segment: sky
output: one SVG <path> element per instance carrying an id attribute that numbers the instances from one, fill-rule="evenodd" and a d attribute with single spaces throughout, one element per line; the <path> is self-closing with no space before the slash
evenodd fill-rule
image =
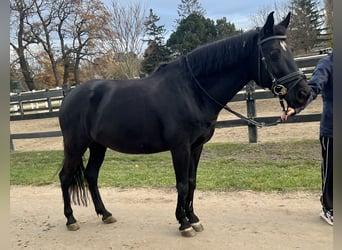
<path id="1" fill-rule="evenodd" d="M 239 29 L 248 30 L 254 28 L 253 24 L 250 17 L 258 13 L 259 10 L 266 8 L 271 10 L 275 2 L 280 3 L 283 1 L 269 0 L 198 0 L 201 5 L 206 12 L 205 17 L 215 20 L 226 16 L 228 22 L 234 23 L 236 28 Z M 160 21 L 156 24 L 160 25 L 164 25 L 168 33 L 172 33 L 175 29 L 175 21 L 178 17 L 177 8 L 181 1 L 179 0 L 122 0 L 118 3 L 131 2 L 131 3 L 138 2 L 146 6 L 147 11 L 152 8 L 155 15 L 160 16 Z"/>

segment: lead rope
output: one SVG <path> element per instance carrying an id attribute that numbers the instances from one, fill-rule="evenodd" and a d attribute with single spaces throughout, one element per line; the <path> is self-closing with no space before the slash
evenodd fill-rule
<path id="1" fill-rule="evenodd" d="M 187 55 L 185 55 L 185 59 L 187 67 L 192 77 L 196 84 L 207 97 L 211 100 L 217 105 L 241 119 L 244 120 L 250 124 L 254 125 L 260 128 L 263 127 L 275 126 L 276 125 L 282 122 L 280 118 L 276 120 L 277 121 L 271 123 L 259 122 L 251 118 L 249 118 L 231 109 L 228 105 L 224 105 L 219 102 L 208 93 L 202 86 L 194 75 L 194 74 L 190 65 L 189 60 Z M 284 108 L 284 103 L 282 103 L 282 107 Z"/>

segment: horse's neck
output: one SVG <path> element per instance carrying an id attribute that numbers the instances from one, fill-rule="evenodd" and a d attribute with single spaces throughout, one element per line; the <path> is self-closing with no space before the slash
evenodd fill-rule
<path id="1" fill-rule="evenodd" d="M 195 50 L 188 55 L 188 68 L 190 69 L 193 76 L 202 89 L 203 94 L 207 96 L 213 106 L 215 112 L 219 112 L 220 108 L 234 97 L 235 94 L 239 91 L 253 78 L 251 69 L 255 67 L 254 58 L 256 49 L 257 35 L 257 31 L 251 31 L 228 39 L 219 41 Z"/>
<path id="2" fill-rule="evenodd" d="M 220 40 L 203 46 L 196 49 L 191 52 L 186 56 L 192 71 L 195 76 L 207 76 L 212 74 L 216 74 L 221 72 L 225 72 L 232 68 L 238 67 L 238 65 L 245 65 L 245 60 L 251 56 L 255 51 L 258 35 L 258 31 L 250 31 L 229 38 Z"/>
<path id="3" fill-rule="evenodd" d="M 229 72 L 221 75 L 219 74 L 208 78 L 206 86 L 207 86 L 208 92 L 212 97 L 214 99 L 217 101 L 217 105 L 214 105 L 215 112 L 219 112 L 221 110 L 222 106 L 229 102 L 251 79 L 251 76 L 248 70 L 246 70 L 243 66 L 239 66 L 241 67 L 231 69 Z"/>

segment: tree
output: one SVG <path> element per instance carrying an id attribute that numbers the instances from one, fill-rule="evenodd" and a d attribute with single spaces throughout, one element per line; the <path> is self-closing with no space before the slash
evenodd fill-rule
<path id="1" fill-rule="evenodd" d="M 98 54 L 102 54 L 102 43 L 100 42 L 110 31 L 110 27 L 107 25 L 110 21 L 110 13 L 100 0 L 74 0 L 77 7 L 75 12 L 74 19 L 70 27 L 73 33 L 72 50 L 73 50 L 75 63 L 74 64 L 74 71 L 75 83 L 78 84 L 81 82 L 80 75 L 80 64 L 82 60 L 91 61 L 92 57 L 98 56 Z"/>
<path id="2" fill-rule="evenodd" d="M 333 11 L 333 0 L 324 0 L 325 8 L 326 23 L 325 23 L 327 28 L 326 33 L 327 31 L 328 41 L 328 46 L 333 47 Z"/>
<path id="3" fill-rule="evenodd" d="M 332 0 L 325 0 L 325 11 L 321 10 L 319 6 L 319 1 L 315 0 L 286 0 L 284 1 L 278 0 L 282 2 L 275 2 L 274 5 L 265 6 L 259 10 L 257 14 L 251 17 L 252 22 L 259 27 L 263 25 L 267 16 L 271 11 L 275 10 L 276 20 L 282 20 L 290 10 L 292 12 L 290 25 L 287 34 L 287 39 L 288 43 L 292 48 L 295 54 L 306 53 L 312 51 L 315 46 L 331 46 L 332 42 L 332 22 L 328 19 L 332 20 Z"/>
<path id="4" fill-rule="evenodd" d="M 175 32 L 171 34 L 167 42 L 167 45 L 175 56 L 183 55 L 189 52 L 199 46 L 212 41 L 216 40 L 242 32 L 242 30 L 236 30 L 234 23 L 227 22 L 226 18 L 219 19 L 215 21 L 198 14 L 192 12 L 188 17 L 181 21 Z"/>
<path id="5" fill-rule="evenodd" d="M 33 77 L 33 73 L 30 68 L 29 63 L 27 58 L 27 54 L 29 54 L 29 48 L 31 44 L 36 44 L 37 42 L 30 34 L 26 25 L 26 20 L 34 14 L 31 10 L 33 5 L 33 1 L 15 0 L 10 1 L 11 19 L 11 27 L 17 27 L 17 29 L 11 30 L 11 34 L 15 37 L 11 39 L 10 44 L 13 49 L 16 53 L 18 57 L 18 63 L 24 80 L 29 90 L 34 90 L 36 88 Z M 19 74 L 11 74 L 11 82 L 12 81 L 19 81 Z M 15 65 L 11 65 L 11 69 L 16 69 Z M 16 77 L 14 80 L 12 77 Z"/>
<path id="6" fill-rule="evenodd" d="M 37 18 L 33 18 L 27 21 L 27 25 L 29 26 L 31 35 L 37 40 L 38 44 L 42 46 L 44 50 L 47 54 L 50 60 L 53 73 L 55 78 L 55 82 L 56 86 L 60 86 L 60 77 L 59 73 L 57 69 L 57 61 L 55 52 L 57 48 L 54 46 L 54 42 L 52 37 L 55 25 L 54 20 L 55 16 L 54 7 L 54 0 L 33 0 L 33 6 L 32 10 L 36 13 Z"/>
<path id="7" fill-rule="evenodd" d="M 289 27 L 288 34 L 290 42 L 295 54 L 304 53 L 308 53 L 317 43 L 320 35 L 322 31 L 323 20 L 323 16 L 318 8 L 318 1 L 314 0 L 291 0 L 292 20 Z"/>
<path id="8" fill-rule="evenodd" d="M 200 45 L 214 40 L 217 36 L 216 28 L 214 21 L 201 15 L 196 13 L 192 13 L 186 18 L 181 21 L 175 32 L 171 34 L 167 42 L 167 45 L 175 56 L 183 55 L 194 49 Z"/>
<path id="9" fill-rule="evenodd" d="M 170 52 L 164 43 L 164 36 L 166 32 L 165 26 L 163 25 L 158 26 L 156 23 L 161 19 L 158 16 L 154 14 L 152 9 L 150 9 L 150 14 L 144 23 L 147 37 L 146 41 L 148 46 L 144 53 L 144 58 L 141 64 L 141 72 L 144 74 L 149 74 L 154 71 L 157 66 L 162 62 L 165 62 L 169 60 L 169 56 Z"/>
<path id="10" fill-rule="evenodd" d="M 67 44 L 67 39 L 72 39 L 72 35 L 67 27 L 70 20 L 75 12 L 75 5 L 72 1 L 64 0 L 55 0 L 54 3 L 56 7 L 56 28 L 59 40 L 60 46 L 61 56 L 61 60 L 63 67 L 63 79 L 62 84 L 65 88 L 69 83 L 70 73 L 74 67 L 73 52 L 72 46 Z"/>
<path id="11" fill-rule="evenodd" d="M 80 70 L 81 62 L 85 61 L 90 62 L 100 54 L 106 52 L 103 45 L 108 31 L 108 25 L 110 14 L 100 0 L 29 0 L 25 1 L 21 0 L 12 0 L 11 5 L 14 14 L 12 18 L 12 34 L 18 25 L 19 27 L 19 32 L 14 34 L 18 42 L 11 38 L 11 45 L 18 56 L 20 64 L 19 65 L 30 89 L 36 88 L 33 78 L 38 75 L 37 81 L 45 81 L 45 86 L 56 86 L 67 85 L 71 79 L 78 84 L 84 79 L 80 79 Z M 47 63 L 46 57 L 49 61 L 49 65 L 45 64 Z M 30 54 L 30 61 L 27 59 Z M 52 70 L 47 70 L 49 66 Z M 51 78 L 49 74 L 53 74 Z"/>
<path id="12" fill-rule="evenodd" d="M 224 18 L 218 19 L 216 21 L 216 25 L 215 25 L 217 33 L 216 35 L 216 39 L 220 39 L 223 38 L 237 34 L 242 33 L 243 31 L 242 29 L 238 30 L 236 29 L 235 24 L 227 21 L 226 17 L 222 17 Z"/>
<path id="13" fill-rule="evenodd" d="M 109 24 L 111 31 L 108 35 L 107 39 L 113 53 L 113 59 L 117 62 L 126 78 L 131 78 L 138 77 L 140 72 L 140 60 L 142 56 L 144 43 L 143 39 L 145 30 L 144 22 L 145 18 L 145 12 L 142 6 L 139 2 L 134 4 L 128 4 L 125 6 L 120 6 L 117 0 L 112 0 L 110 9 L 111 17 Z"/>
<path id="14" fill-rule="evenodd" d="M 143 39 L 143 10 L 140 4 L 131 5 L 126 9 L 117 5 L 117 1 L 113 0 L 113 10 L 106 7 L 101 0 L 11 0 L 11 36 L 10 41 L 11 49 L 11 81 L 16 82 L 20 81 L 18 72 L 20 71 L 30 91 L 39 87 L 51 87 L 79 83 L 90 78 L 86 77 L 93 76 L 98 77 L 103 75 L 112 76 L 134 77 L 139 76 L 139 67 L 142 53 Z M 104 70 L 105 74 L 89 74 L 91 68 L 97 63 L 106 61 L 101 67 L 115 68 L 115 73 L 111 74 Z M 117 73 L 119 68 L 126 74 Z M 107 58 L 104 60 L 97 60 L 100 58 Z M 83 74 L 86 70 L 88 74 Z"/>
<path id="15" fill-rule="evenodd" d="M 268 16 L 270 12 L 274 11 L 274 15 L 275 19 L 277 22 L 283 20 L 287 15 L 290 10 L 290 8 L 288 5 L 289 0 L 282 1 L 280 1 L 282 0 L 276 1 L 272 4 L 263 6 L 263 7 L 258 10 L 256 14 L 251 16 L 250 18 L 255 27 L 262 27 L 265 23 Z"/>
<path id="16" fill-rule="evenodd" d="M 199 1 L 195 0 L 181 0 L 181 2 L 179 5 L 178 3 L 177 12 L 179 16 L 179 19 L 176 19 L 177 24 L 180 24 L 181 21 L 186 18 L 191 14 L 197 14 L 203 16 L 205 15 L 205 11 L 202 7 Z"/>

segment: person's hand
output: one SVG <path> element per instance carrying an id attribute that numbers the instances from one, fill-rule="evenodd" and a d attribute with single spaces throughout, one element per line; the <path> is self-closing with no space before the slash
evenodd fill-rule
<path id="1" fill-rule="evenodd" d="M 281 116 L 281 120 L 287 120 L 288 117 L 296 114 L 296 113 L 295 109 L 294 109 L 290 107 L 288 107 L 287 110 L 282 112 Z"/>

